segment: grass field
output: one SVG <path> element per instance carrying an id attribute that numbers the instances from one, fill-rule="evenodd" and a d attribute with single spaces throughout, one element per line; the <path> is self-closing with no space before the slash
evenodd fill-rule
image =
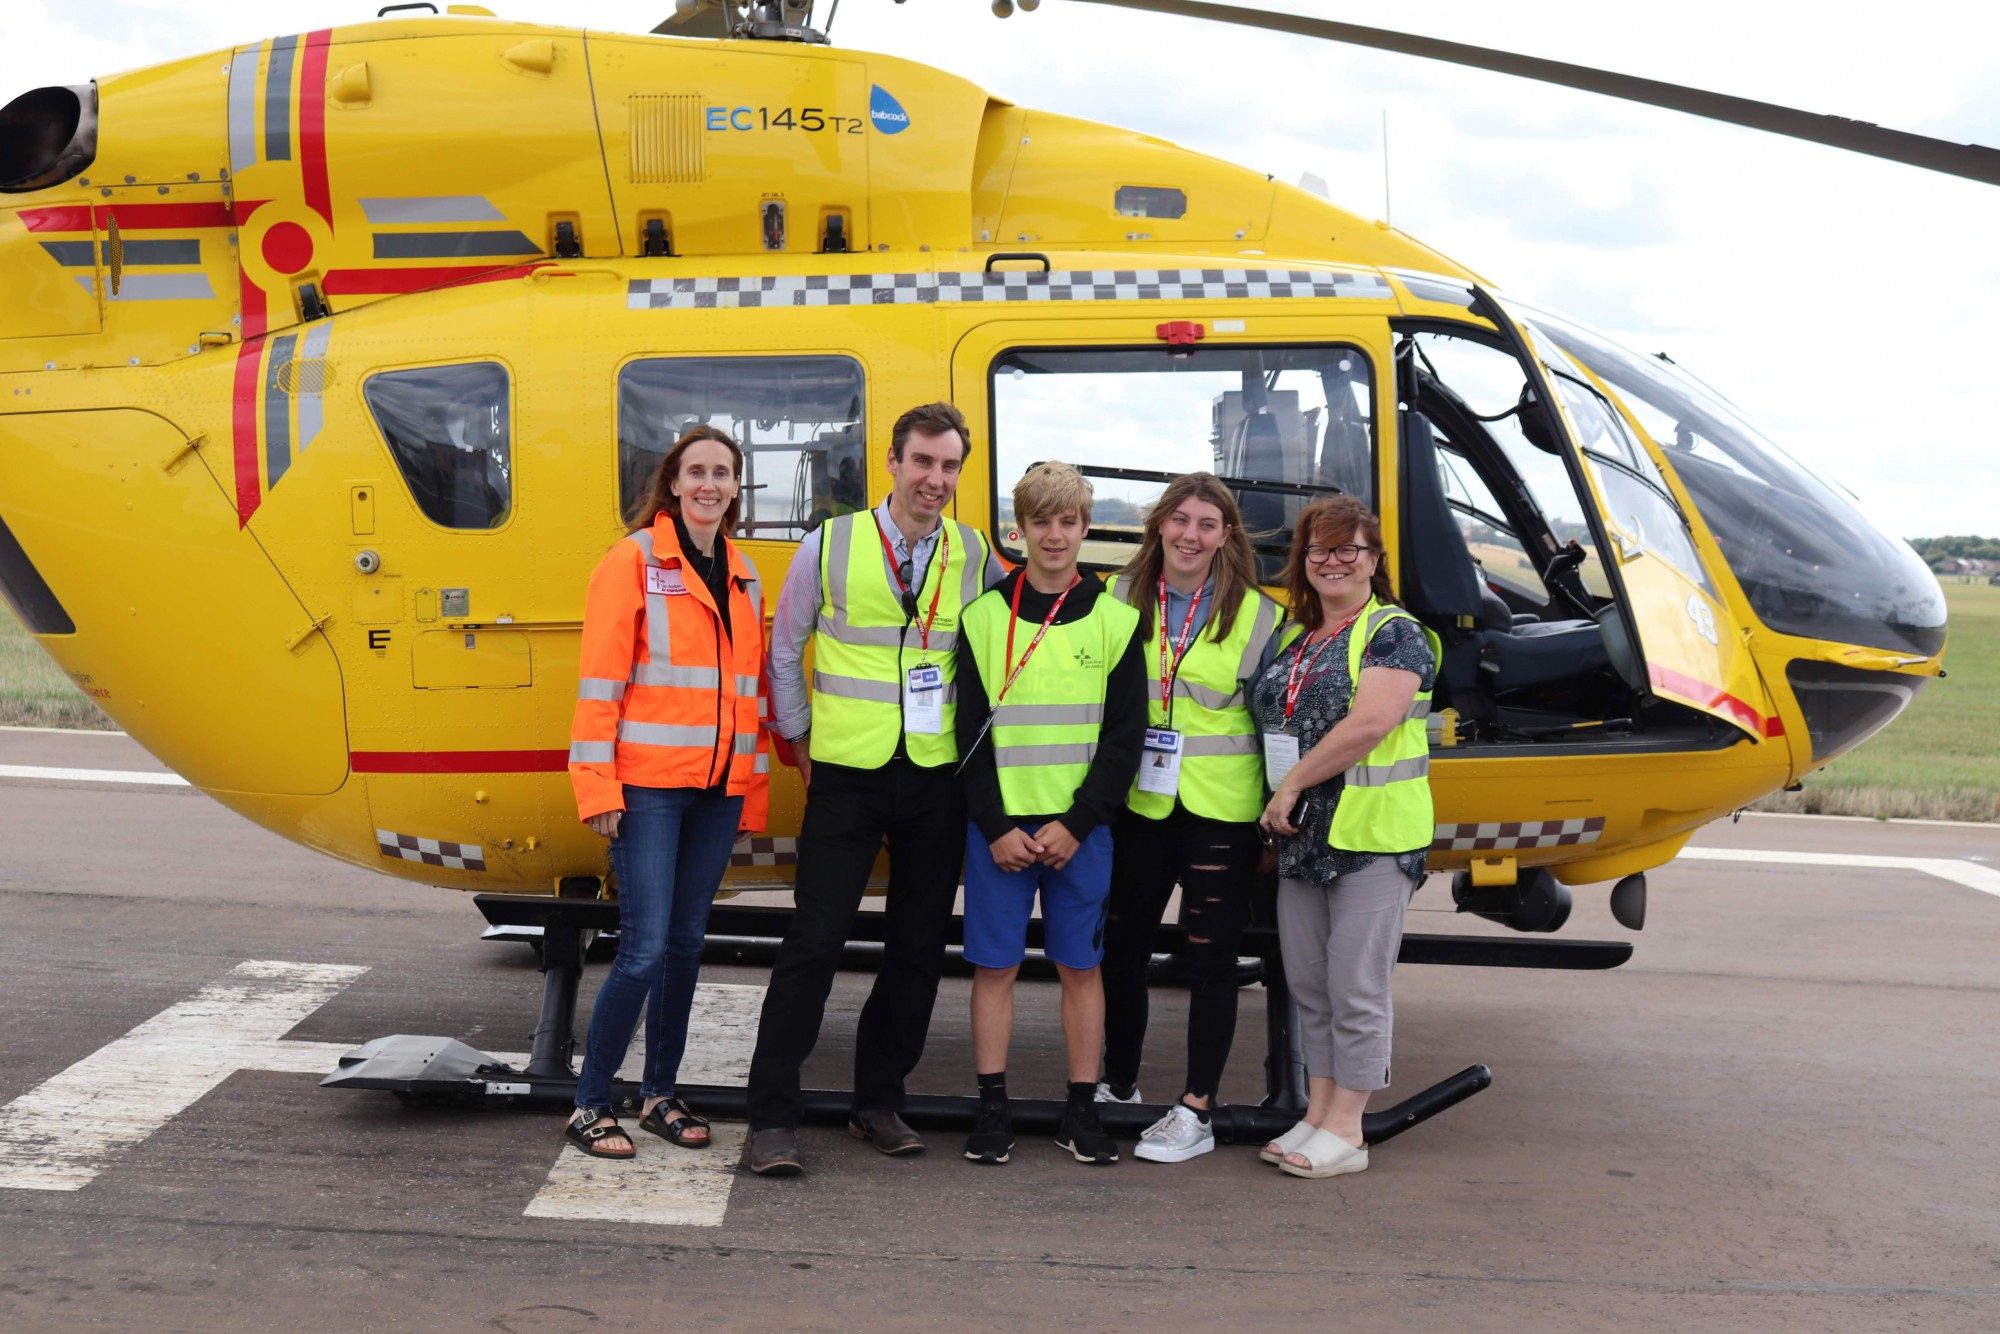
<path id="1" fill-rule="evenodd" d="M 110 730 L 115 726 L 38 646 L 4 604 L 0 602 L 0 724 Z"/>
<path id="2" fill-rule="evenodd" d="M 2000 589 L 1986 584 L 1944 583 L 1950 614 L 1950 637 L 1945 656 L 1946 679 L 1932 682 L 1914 705 L 1880 734 L 1806 779 L 1803 792 L 1775 794 L 1756 803 L 1755 809 L 1895 817 L 1992 820 L 2000 817 Z"/>
<path id="3" fill-rule="evenodd" d="M 1977 820 L 2000 819 L 2000 589 L 1979 584 L 1945 584 L 1953 628 L 1946 656 L 1947 678 L 1931 684 L 1913 707 L 1881 734 L 1807 779 L 1803 792 L 1774 794 L 1756 803 L 1755 809 L 1872 816 Z M 114 726 L 39 648 L 9 612 L 0 605 L 0 724 L 104 729 Z"/>

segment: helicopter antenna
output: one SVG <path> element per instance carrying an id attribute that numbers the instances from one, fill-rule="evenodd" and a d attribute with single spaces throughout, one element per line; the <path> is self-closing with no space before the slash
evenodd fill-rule
<path id="1" fill-rule="evenodd" d="M 1391 205 L 1391 195 L 1388 114 L 1386 107 L 1381 110 L 1381 134 L 1384 192 L 1384 222 L 1393 225 Z"/>
<path id="2" fill-rule="evenodd" d="M 1090 3 L 1240 25 L 1379 49 L 1518 76 L 1748 127 L 1986 183 L 2000 185 L 2000 150 L 1977 144 L 1960 144 L 1835 115 L 1829 115 L 1573 64 L 1365 26 L 1193 0 L 1077 0 Z M 1015 6 L 1009 0 L 995 0 L 993 10 L 1004 18 Z M 1023 11 L 1035 7 L 1022 0 Z"/>

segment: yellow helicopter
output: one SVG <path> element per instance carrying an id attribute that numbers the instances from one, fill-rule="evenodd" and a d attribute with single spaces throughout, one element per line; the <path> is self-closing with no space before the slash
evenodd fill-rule
<path id="1" fill-rule="evenodd" d="M 1209 468 L 1231 481 L 1273 572 L 1291 519 L 1312 496 L 1343 489 L 1380 511 L 1398 588 L 1447 643 L 1433 726 L 1434 869 L 1456 873 L 1460 905 L 1526 931 L 1560 927 L 1573 884 L 1621 881 L 1620 918 L 1643 921 L 1643 880 L 1705 823 L 1815 770 L 1882 727 L 1942 668 L 1945 604 L 1922 561 L 1677 369 L 1507 295 L 1404 234 L 1261 175 L 1128 131 L 1019 107 L 938 69 L 827 45 L 802 1 L 684 3 L 655 35 L 625 35 L 506 22 L 473 5 L 270 39 L 89 83 L 30 90 L 0 111 L 0 590 L 43 648 L 133 737 L 215 799 L 285 837 L 392 876 L 471 890 L 599 893 L 606 848 L 576 818 L 564 768 L 585 577 L 665 446 L 696 420 L 728 426 L 748 452 L 741 544 L 772 582 L 813 525 L 883 496 L 888 425 L 907 404 L 951 397 L 977 426 L 956 512 L 1013 548 L 1006 492 L 1023 467 L 1055 451 L 1098 481 L 1092 565 L 1121 565 L 1144 507 L 1173 473 Z M 1346 25 L 1166 0 L 1135 5 L 1501 67 L 1977 176 L 2000 156 L 1774 107 Z M 790 770 L 775 775 L 770 830 L 740 845 L 730 887 L 785 885 L 803 792 Z"/>

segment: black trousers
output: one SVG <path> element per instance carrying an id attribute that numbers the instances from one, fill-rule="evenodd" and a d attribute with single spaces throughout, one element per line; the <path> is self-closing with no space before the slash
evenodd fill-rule
<path id="1" fill-rule="evenodd" d="M 1115 1086 L 1136 1084 L 1149 1015 L 1147 972 L 1156 931 L 1177 882 L 1182 888 L 1182 924 L 1188 933 L 1180 964 L 1190 988 L 1186 1094 L 1214 1097 L 1233 1042 L 1238 1006 L 1236 964 L 1259 847 L 1255 824 L 1216 821 L 1195 815 L 1177 803 L 1167 819 L 1153 820 L 1124 809 L 1113 829 L 1114 853 L 1102 974 L 1106 1004 L 1105 1079 Z"/>
<path id="2" fill-rule="evenodd" d="M 801 1068 L 818 1039 L 832 982 L 873 865 L 886 840 L 890 862 L 883 964 L 858 1022 L 853 1105 L 857 1110 L 900 1110 L 905 1081 L 921 1057 L 935 1002 L 964 855 L 967 822 L 961 789 L 950 767 L 922 768 L 900 757 L 873 771 L 815 761 L 798 843 L 795 906 L 770 979 L 747 1083 L 750 1128 L 796 1127 L 802 1123 Z"/>

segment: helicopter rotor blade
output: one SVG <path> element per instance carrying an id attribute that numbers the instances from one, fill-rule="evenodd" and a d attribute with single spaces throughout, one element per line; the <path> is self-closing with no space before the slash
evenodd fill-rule
<path id="1" fill-rule="evenodd" d="M 1960 144 L 1834 115 L 1822 114 L 1625 74 L 1482 47 L 1351 24 L 1193 0 L 1077 0 L 1090 3 L 1252 27 L 1378 49 L 1518 76 L 1668 109 L 1830 146 L 1989 184 L 2000 184 L 2000 150 L 1976 144 Z"/>

